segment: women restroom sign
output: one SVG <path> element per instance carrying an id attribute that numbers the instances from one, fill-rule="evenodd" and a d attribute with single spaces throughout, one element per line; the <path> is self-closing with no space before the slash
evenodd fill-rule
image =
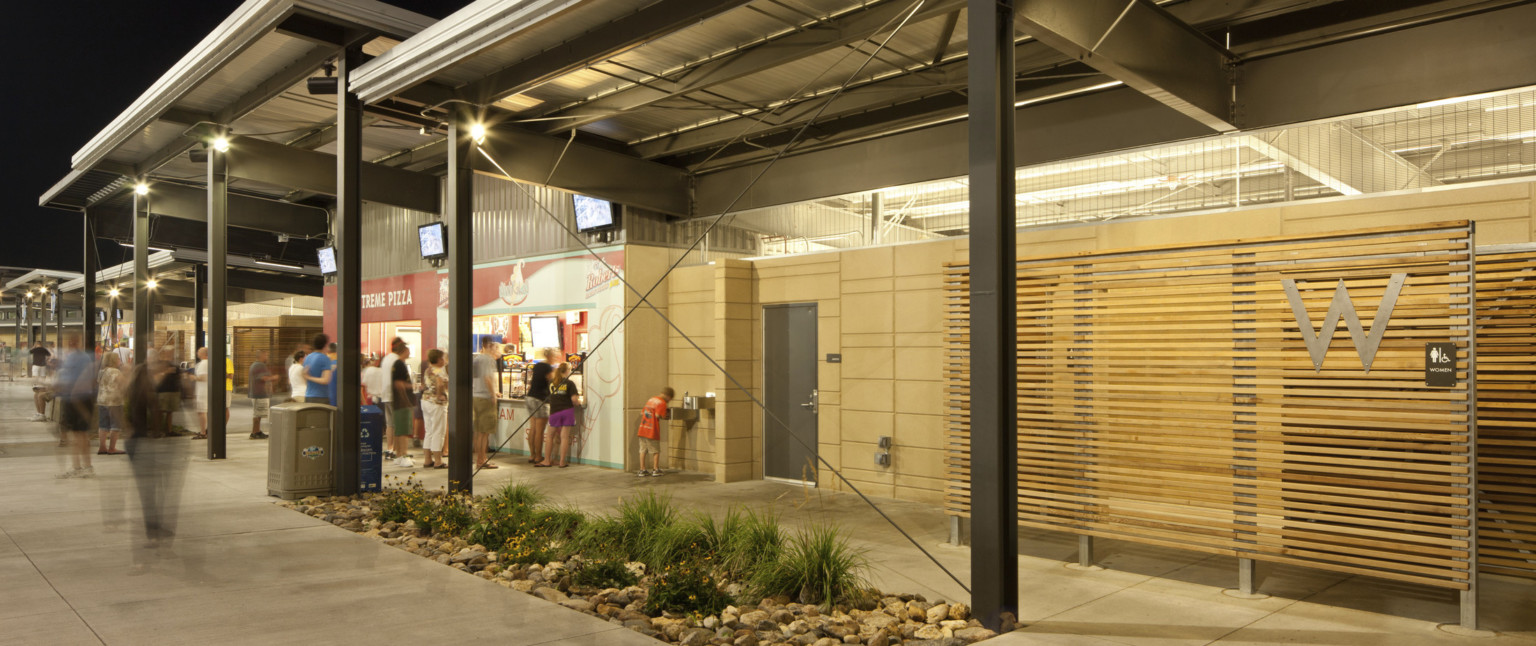
<path id="1" fill-rule="evenodd" d="M 1425 354 L 1425 381 L 1427 387 L 1453 387 L 1457 386 L 1456 373 L 1456 344 L 1445 342 L 1426 343 Z"/>

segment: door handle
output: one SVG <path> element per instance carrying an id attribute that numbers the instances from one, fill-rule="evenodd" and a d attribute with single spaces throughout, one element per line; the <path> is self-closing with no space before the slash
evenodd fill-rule
<path id="1" fill-rule="evenodd" d="M 818 405 L 818 401 L 819 389 L 813 389 L 810 400 L 811 401 L 801 404 L 802 407 L 808 409 L 813 413 L 817 413 Z"/>

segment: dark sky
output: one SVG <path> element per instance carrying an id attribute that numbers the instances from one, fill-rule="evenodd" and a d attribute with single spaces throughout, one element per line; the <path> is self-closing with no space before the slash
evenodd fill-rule
<path id="1" fill-rule="evenodd" d="M 4 123 L 11 124 L 5 136 L 3 200 L 0 204 L 0 265 L 80 271 L 82 266 L 82 217 L 76 213 L 37 207 L 38 197 L 71 170 L 69 158 L 241 4 L 235 0 L 148 0 L 133 2 L 79 2 L 67 0 L 24 0 L 7 4 L 9 30 L 4 42 L 5 78 L 9 88 L 3 101 Z M 439 19 L 466 5 L 470 0 L 389 0 L 391 4 Z M 126 260 L 123 247 L 113 244 L 99 246 L 103 267 Z"/>

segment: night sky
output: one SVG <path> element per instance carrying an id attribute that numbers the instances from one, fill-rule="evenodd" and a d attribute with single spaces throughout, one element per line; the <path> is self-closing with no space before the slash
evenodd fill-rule
<path id="1" fill-rule="evenodd" d="M 10 127 L 5 142 L 3 200 L 0 204 L 0 266 L 56 269 L 79 272 L 82 267 L 82 217 L 76 213 L 38 207 L 38 197 L 71 171 L 70 157 L 136 99 L 168 69 L 241 4 L 234 0 L 148 0 L 140 2 L 84 2 L 27 0 L 7 4 L 9 28 L 3 42 L 9 87 L 3 109 Z M 468 4 L 469 0 L 392 0 L 388 3 L 439 19 Z M 103 268 L 127 260 L 127 249 L 111 243 L 98 246 Z"/>

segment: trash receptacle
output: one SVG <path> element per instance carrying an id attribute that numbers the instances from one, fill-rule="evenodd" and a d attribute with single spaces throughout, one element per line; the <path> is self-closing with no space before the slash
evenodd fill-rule
<path id="1" fill-rule="evenodd" d="M 268 494 L 290 500 L 312 495 L 330 495 L 333 486 L 332 426 L 335 408 L 325 404 L 291 402 L 271 407 L 271 432 L 269 451 Z"/>
<path id="2" fill-rule="evenodd" d="M 382 453 L 386 430 L 385 426 L 384 413 L 379 407 L 370 405 L 361 407 L 360 417 L 359 446 L 359 484 L 358 489 L 359 493 L 377 492 L 381 490 L 382 482 Z"/>

